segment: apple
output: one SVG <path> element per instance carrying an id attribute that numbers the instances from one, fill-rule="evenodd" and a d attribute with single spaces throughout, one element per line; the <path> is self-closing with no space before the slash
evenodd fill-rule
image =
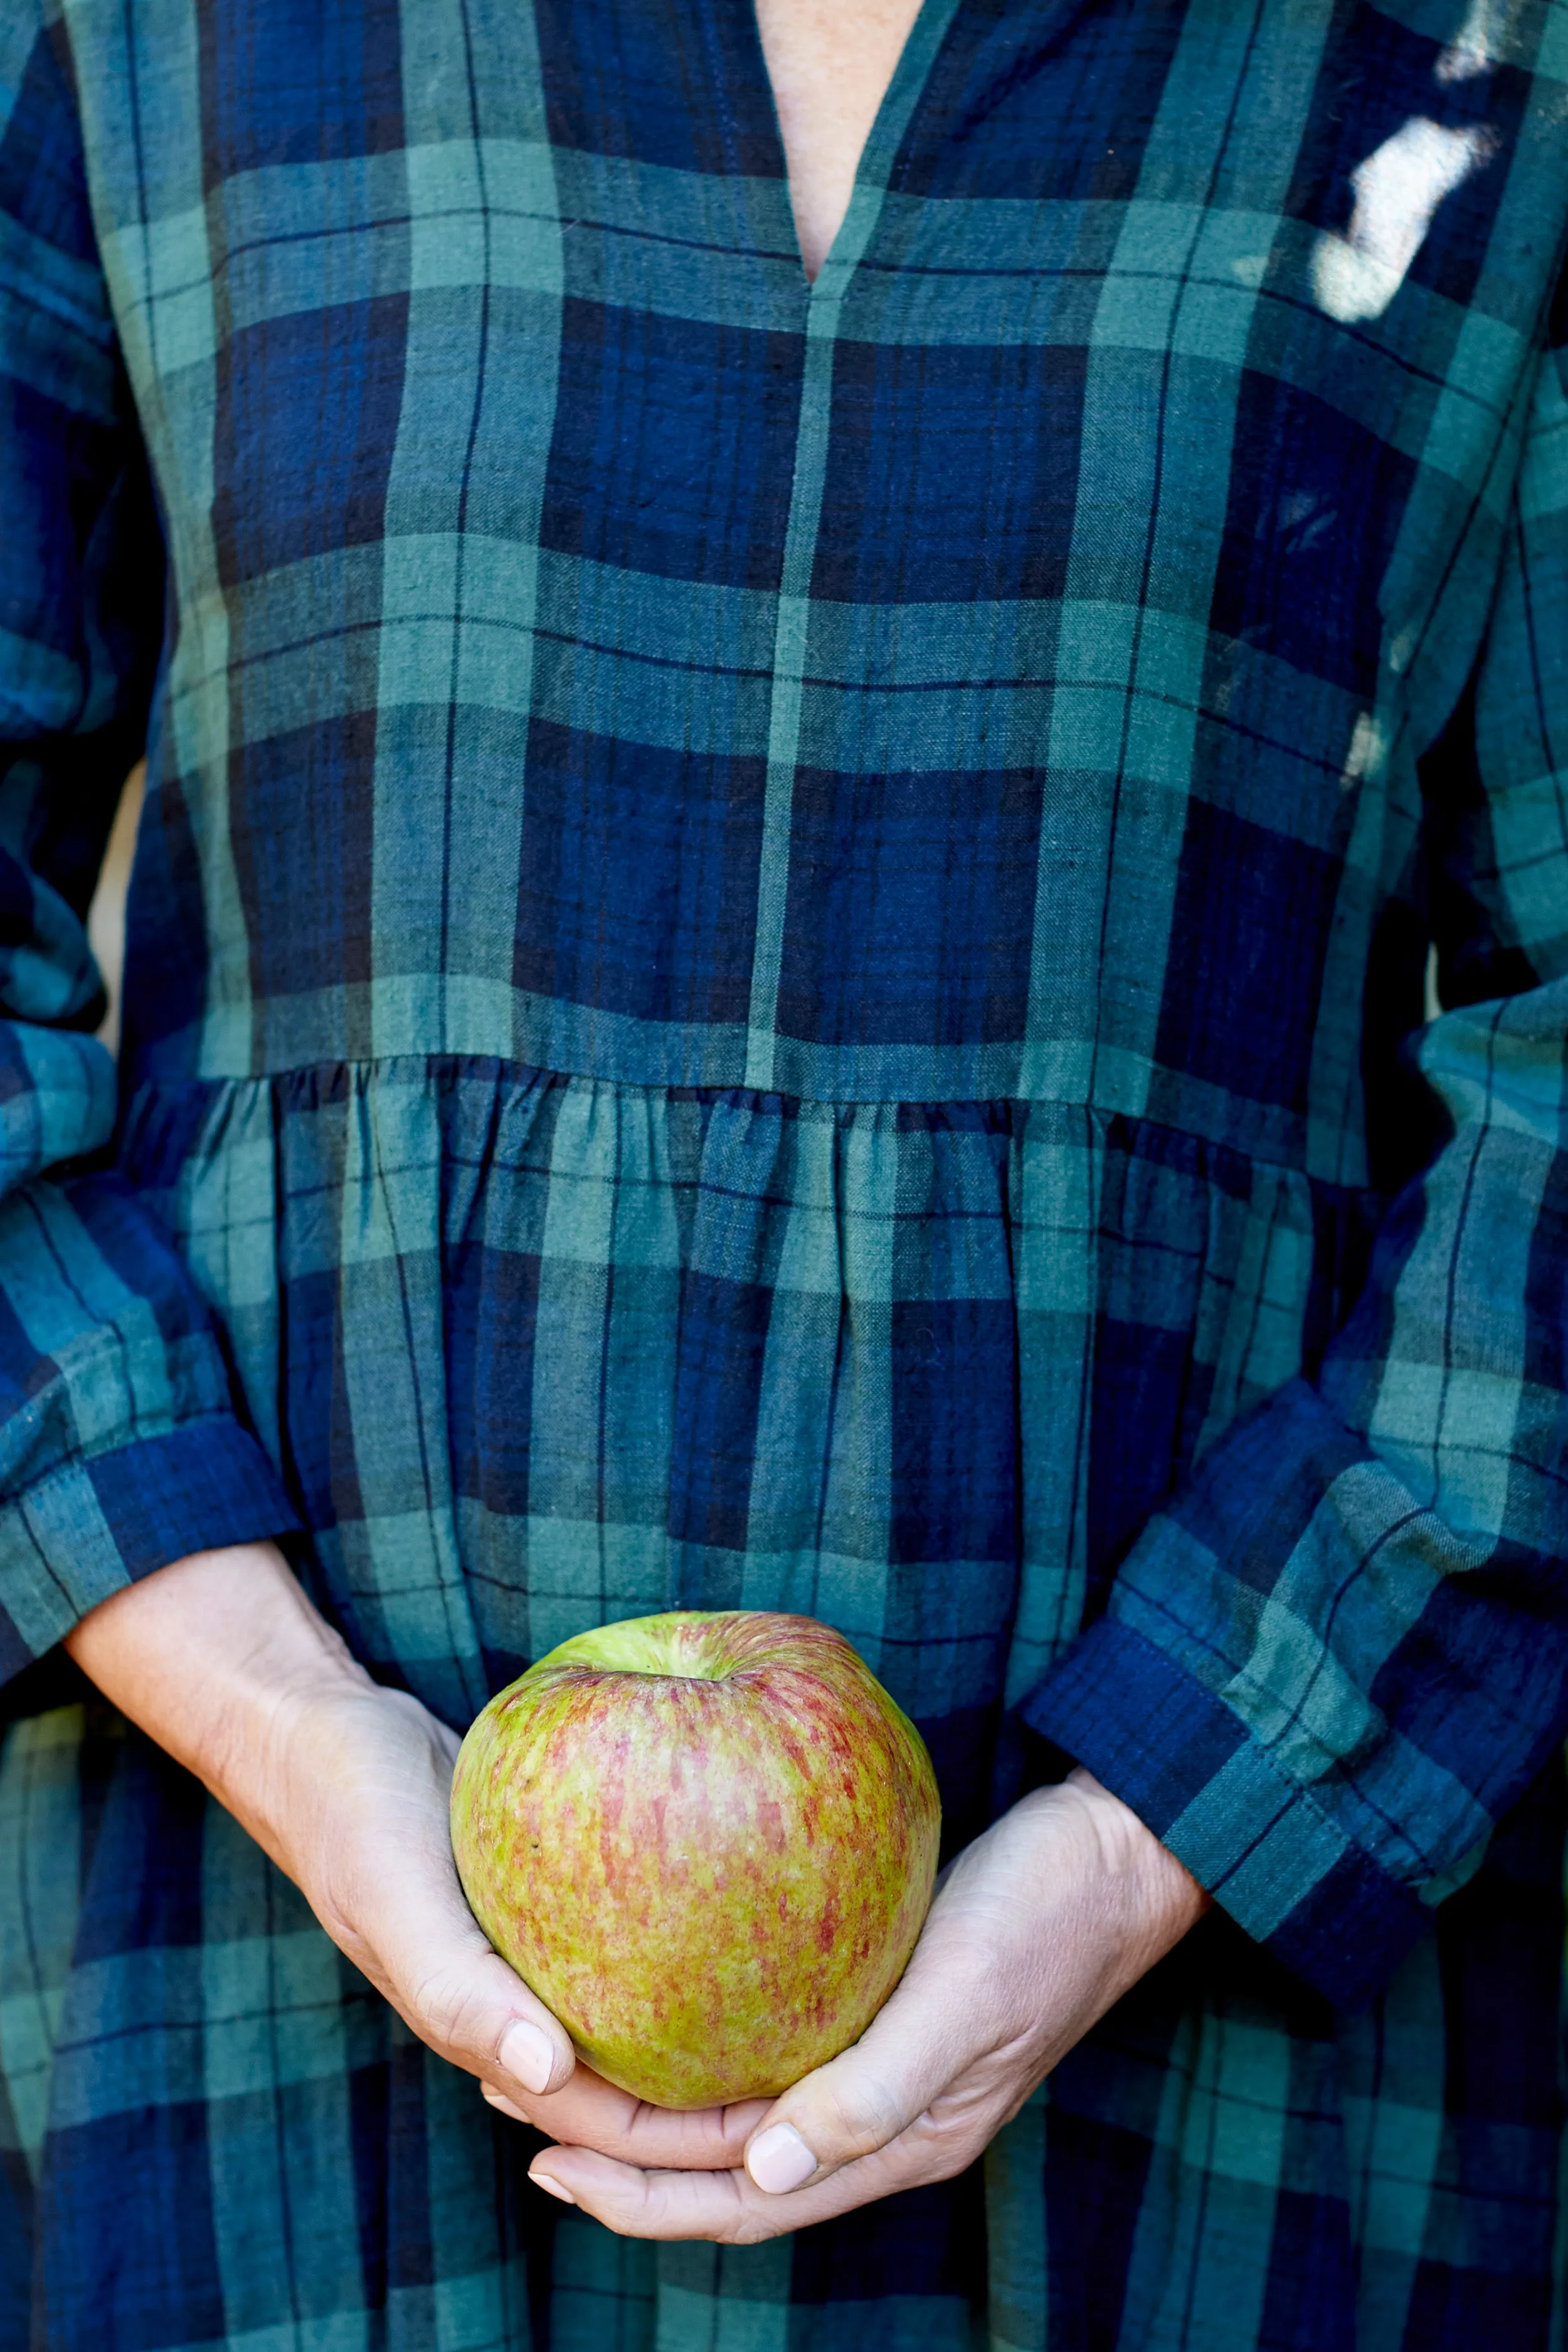
<path id="1" fill-rule="evenodd" d="M 488 1939 L 564 2025 L 585 2061 L 614 2084 L 661 2107 L 690 2107 L 777 2093 L 856 2041 L 900 1980 L 932 1896 L 941 1817 L 934 1773 L 919 1733 L 841 1634 L 804 1615 L 680 1612 L 612 1623 L 563 1642 L 489 1703 L 471 1726 L 460 1749 L 452 1791 L 452 1842 L 464 1892 Z"/>

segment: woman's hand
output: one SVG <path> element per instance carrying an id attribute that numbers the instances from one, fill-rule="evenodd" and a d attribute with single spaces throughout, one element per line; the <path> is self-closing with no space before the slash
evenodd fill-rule
<path id="1" fill-rule="evenodd" d="M 630 2234 L 757 2239 L 963 2168 L 1081 2032 L 1191 1925 L 1207 1898 L 1128 1811 L 1085 1775 L 1028 1799 L 961 1857 L 949 1875 L 901 1986 L 858 2046 L 775 2101 L 679 2114 L 644 2105 L 576 2062 L 565 2031 L 489 1945 L 464 1900 L 450 1851 L 447 1803 L 458 1737 L 412 1696 L 376 1685 L 312 1608 L 274 1546 L 248 1545 L 187 1558 L 128 1588 L 86 1617 L 66 1643 L 80 1667 L 126 1716 L 202 1780 L 303 1892 L 328 1933 L 431 2048 L 479 2078 L 489 2103 L 561 2142 L 535 2160 L 535 2179 Z M 782 2193 L 806 2150 L 815 2158 L 806 2186 Z"/>
<path id="2" fill-rule="evenodd" d="M 744 2125 L 743 2163 L 689 2170 L 696 2158 L 651 2151 L 657 2110 L 631 2116 L 621 2159 L 584 2145 L 556 2145 L 534 2158 L 531 2177 L 624 2235 L 750 2243 L 830 2217 L 901 2189 L 950 2178 L 972 2162 L 1075 2042 L 1200 1917 L 1210 1898 L 1128 1809 L 1081 1769 L 1059 1786 L 1032 1793 L 958 1857 L 944 1880 L 901 1984 L 858 2043 L 765 2107 L 731 2108 L 686 2119 L 692 2147 L 704 2129 L 731 2140 Z M 529 2101 L 530 2118 L 570 2141 L 552 2101 Z"/>
<path id="3" fill-rule="evenodd" d="M 577 2063 L 564 2030 L 487 1942 L 468 1907 L 452 1860 L 447 1813 L 458 1737 L 412 1696 L 377 1686 L 313 1609 L 275 1546 L 258 1543 L 187 1557 L 126 1589 L 85 1617 L 65 1645 L 86 1674 L 125 1715 L 201 1780 L 303 1892 L 327 1932 L 426 2044 L 479 2078 L 492 2105 L 580 2143 L 659 2166 L 732 2167 L 764 2102 L 684 2116 L 646 2107 Z"/>
<path id="4" fill-rule="evenodd" d="M 523 2095 L 564 2087 L 574 2072 L 574 2052 L 563 2029 L 489 1945 L 468 1911 L 453 1864 L 447 1824 L 450 1780 L 458 1739 L 413 1696 L 378 1687 L 312 1608 L 274 1546 L 247 1545 L 185 1558 L 116 1595 L 85 1618 L 66 1643 L 76 1662 L 122 1712 L 203 1780 L 304 1893 L 326 1930 L 426 2043 L 455 2063 Z"/>

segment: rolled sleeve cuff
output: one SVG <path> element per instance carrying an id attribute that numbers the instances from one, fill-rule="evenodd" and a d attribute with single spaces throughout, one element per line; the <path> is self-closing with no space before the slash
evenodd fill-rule
<path id="1" fill-rule="evenodd" d="M 292 1533 L 300 1524 L 266 1454 L 255 1438 L 226 1414 L 193 1420 L 94 1456 L 76 1459 L 0 1504 L 0 1683 L 52 1648 L 95 1606 L 128 1584 L 190 1553 Z"/>
<path id="2" fill-rule="evenodd" d="M 1080 1762 L 1136 1813 L 1244 1930 L 1336 2005 L 1348 2010 L 1364 2006 L 1430 1923 L 1430 1912 L 1417 1895 L 1347 1840 L 1306 1788 L 1286 1778 L 1233 1711 L 1144 1637 L 1115 1618 L 1105 1618 L 1078 1640 L 1018 1709 L 1026 1724 Z"/>

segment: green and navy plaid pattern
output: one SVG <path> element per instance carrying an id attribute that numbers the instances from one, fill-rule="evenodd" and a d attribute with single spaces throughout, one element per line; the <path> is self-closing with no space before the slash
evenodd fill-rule
<path id="1" fill-rule="evenodd" d="M 973 2352 L 1531 2351 L 1563 2337 L 1561 2032 L 1568 1658 L 1563 1426 L 1568 984 L 1568 306 L 1553 300 L 1568 216 L 1568 14 L 1528 0 L 926 0 L 817 284 L 805 284 L 751 0 L 12 0 L 0 33 L 0 1666 L 16 1676 L 0 1760 L 0 2340 L 38 2352 Z M 541 1649 L 598 1620 L 678 1604 L 805 1608 L 843 1628 L 926 1731 L 954 1842 L 1075 1755 L 1137 1806 L 1224 1906 L 1078 2049 L 970 2175 L 759 2250 L 624 2245 L 523 2185 L 530 2140 L 407 2037 L 232 1822 L 50 1663 L 58 1636 L 104 1594 L 194 1548 L 276 1532 L 360 1657 L 458 1724 Z M 134 877 L 119 1097 L 81 924 L 121 775 L 145 740 L 152 779 Z M 1422 1025 L 1429 948 L 1447 1011 Z"/>

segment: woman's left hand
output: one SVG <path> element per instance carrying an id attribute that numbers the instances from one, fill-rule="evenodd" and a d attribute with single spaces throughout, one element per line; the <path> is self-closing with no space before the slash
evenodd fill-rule
<path id="1" fill-rule="evenodd" d="M 950 2178 L 971 2163 L 1073 2044 L 1200 1916 L 1210 1898 L 1127 1807 L 1081 1769 L 1061 1785 L 1032 1792 L 960 1856 L 946 1875 L 900 1985 L 858 2043 L 771 2103 L 681 2119 L 684 2147 L 666 2147 L 674 2120 L 645 2108 L 625 2137 L 625 2157 L 635 2157 L 646 2132 L 647 2162 L 625 2161 L 582 2144 L 555 2144 L 533 2160 L 533 2180 L 626 2236 L 751 2243 L 837 2215 L 895 2191 Z M 690 2169 L 708 2135 L 734 2168 Z M 532 2120 L 548 2129 L 545 2101 L 529 2103 Z"/>

